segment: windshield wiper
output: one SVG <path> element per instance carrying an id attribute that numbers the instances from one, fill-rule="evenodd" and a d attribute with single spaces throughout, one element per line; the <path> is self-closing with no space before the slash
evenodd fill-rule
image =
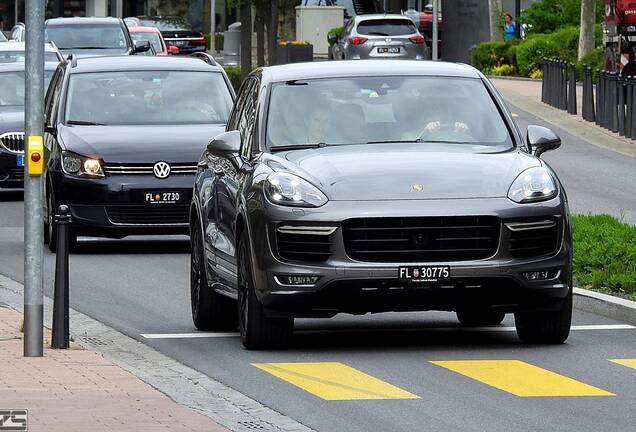
<path id="1" fill-rule="evenodd" d="M 60 49 L 68 50 L 73 49 L 118 49 L 116 48 L 107 47 L 91 46 L 75 46 L 77 47 L 61 48 Z"/>
<path id="2" fill-rule="evenodd" d="M 373 141 L 369 141 L 365 144 L 380 144 L 399 143 L 421 143 L 425 142 L 424 140 L 420 139 L 416 139 L 414 140 L 389 140 Z"/>
<path id="3" fill-rule="evenodd" d="M 66 121 L 67 126 L 68 125 L 73 125 L 92 126 L 102 126 L 106 124 L 92 122 L 88 121 L 74 120 L 70 120 Z"/>
<path id="4" fill-rule="evenodd" d="M 323 142 L 318 143 L 304 144 L 297 144 L 278 146 L 273 146 L 269 149 L 272 151 L 299 150 L 297 149 L 309 149 L 322 148 L 327 146 L 327 144 Z"/>

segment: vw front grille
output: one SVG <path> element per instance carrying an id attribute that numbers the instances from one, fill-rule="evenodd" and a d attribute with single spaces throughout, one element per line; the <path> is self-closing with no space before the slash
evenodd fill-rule
<path id="1" fill-rule="evenodd" d="M 153 172 L 154 163 L 150 164 L 120 165 L 106 165 L 104 169 L 106 174 L 111 175 L 154 175 Z M 189 174 L 197 174 L 197 164 L 185 164 L 181 163 L 179 164 L 170 164 L 170 175 Z"/>

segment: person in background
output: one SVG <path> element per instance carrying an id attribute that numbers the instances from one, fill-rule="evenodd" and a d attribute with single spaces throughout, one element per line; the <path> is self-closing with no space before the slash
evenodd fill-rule
<path id="1" fill-rule="evenodd" d="M 511 41 L 517 37 L 517 24 L 513 17 L 510 13 L 506 13 L 504 17 L 504 41 Z"/>

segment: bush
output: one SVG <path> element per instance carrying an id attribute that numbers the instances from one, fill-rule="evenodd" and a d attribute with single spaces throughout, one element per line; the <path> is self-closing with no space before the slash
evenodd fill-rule
<path id="1" fill-rule="evenodd" d="M 543 77 L 543 71 L 539 69 L 532 71 L 529 76 L 533 79 L 542 79 Z"/>
<path id="2" fill-rule="evenodd" d="M 496 76 L 507 76 L 514 75 L 516 71 L 514 66 L 509 64 L 503 64 L 499 66 L 495 66 L 492 70 L 492 74 Z"/>
<path id="3" fill-rule="evenodd" d="M 471 64 L 478 69 L 485 73 L 491 73 L 497 67 L 504 65 L 509 65 L 514 67 L 516 63 L 516 50 L 518 42 L 487 42 L 479 44 L 472 52 Z"/>
<path id="4" fill-rule="evenodd" d="M 233 87 L 237 93 L 242 81 L 241 78 L 241 70 L 240 66 L 225 66 L 224 69 L 228 76 Z"/>
<path id="5" fill-rule="evenodd" d="M 581 0 L 539 0 L 532 2 L 531 6 L 523 11 L 519 21 L 529 26 L 528 33 L 535 34 L 539 34 L 550 33 L 563 27 L 580 25 Z M 596 1 L 596 22 L 600 23 L 603 19 L 604 13 L 604 1 Z"/>
<path id="6" fill-rule="evenodd" d="M 223 50 L 224 40 L 224 34 L 222 33 L 217 33 L 215 36 L 215 50 L 217 51 L 221 51 Z M 211 37 L 210 33 L 205 33 L 204 35 L 206 47 L 207 51 L 211 50 Z"/>
<path id="7" fill-rule="evenodd" d="M 636 300 L 636 227 L 624 223 L 609 215 L 577 215 L 572 217 L 573 240 L 574 244 L 573 267 L 576 284 L 581 287 L 601 290 L 612 294 L 616 294 Z"/>
<path id="8" fill-rule="evenodd" d="M 537 35 L 527 39 L 517 47 L 516 54 L 517 64 L 517 68 L 520 74 L 524 76 L 529 76 L 530 73 L 540 67 L 543 57 L 556 57 L 558 50 L 558 48 L 552 40 L 546 35 Z"/>
<path id="9" fill-rule="evenodd" d="M 344 33 L 344 27 L 336 27 L 331 29 L 330 29 L 327 34 L 327 36 L 328 38 L 330 34 L 336 35 L 337 39 L 340 39 Z M 334 45 L 330 42 L 329 43 L 330 45 Z"/>

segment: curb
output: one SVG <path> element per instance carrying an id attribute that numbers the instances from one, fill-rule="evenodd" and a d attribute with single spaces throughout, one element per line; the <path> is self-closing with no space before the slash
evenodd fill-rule
<path id="1" fill-rule="evenodd" d="M 543 80 L 539 79 L 535 79 L 527 77 L 507 76 L 503 76 L 487 75 L 485 76 L 489 79 L 488 80 L 496 79 L 500 79 L 514 81 L 519 81 L 536 82 L 540 82 Z"/>
<path id="2" fill-rule="evenodd" d="M 609 295 L 580 288 L 574 288 L 574 307 L 581 310 L 594 313 L 602 316 L 624 322 L 632 325 L 636 325 L 636 302 Z"/>

